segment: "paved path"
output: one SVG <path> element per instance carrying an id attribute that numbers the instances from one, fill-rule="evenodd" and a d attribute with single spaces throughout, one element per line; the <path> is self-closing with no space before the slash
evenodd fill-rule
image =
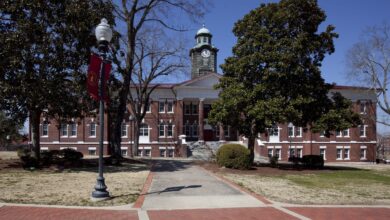
<path id="1" fill-rule="evenodd" d="M 249 195 L 240 191 L 225 183 L 219 180 L 201 168 L 193 165 L 188 162 L 162 160 L 156 162 L 153 169 L 154 175 L 152 183 L 144 202 L 142 208 L 147 210 L 156 209 L 183 209 L 216 208 L 249 207 L 263 207 L 264 203 Z"/>
<path id="2" fill-rule="evenodd" d="M 0 204 L 0 220 L 28 220 L 49 219 L 62 220 L 73 219 L 98 220 L 103 219 L 154 220 L 232 220 L 236 219 L 243 220 L 264 220 L 279 219 L 284 220 L 297 219 L 306 220 L 310 219 L 317 220 L 343 220 L 347 219 L 362 220 L 370 219 L 375 220 L 390 220 L 390 206 L 326 206 L 312 205 L 308 206 L 276 203 L 268 201 L 261 197 L 241 189 L 236 185 L 187 162 L 159 160 L 155 162 L 153 170 L 149 176 L 141 197 L 135 204 L 133 208 L 129 206 L 97 208 L 73 207 L 69 208 L 45 206 Z"/>

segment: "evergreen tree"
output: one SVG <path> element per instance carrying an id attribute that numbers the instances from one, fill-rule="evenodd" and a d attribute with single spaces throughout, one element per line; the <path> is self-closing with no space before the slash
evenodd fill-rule
<path id="1" fill-rule="evenodd" d="M 321 63 L 325 56 L 334 52 L 333 39 L 337 37 L 333 26 L 327 26 L 325 31 L 321 32 L 317 29 L 326 18 L 325 13 L 319 7 L 316 0 L 282 0 L 278 3 L 263 4 L 246 15 L 234 25 L 233 32 L 237 38 L 237 42 L 233 49 L 233 56 L 227 58 L 221 67 L 224 74 L 216 88 L 221 89 L 220 99 L 214 103 L 210 115 L 210 121 L 215 124 L 219 122 L 233 126 L 243 135 L 248 138 L 248 147 L 251 151 L 251 157 L 254 158 L 254 143 L 259 133 L 265 132 L 277 124 L 291 122 L 297 126 L 313 128 L 316 122 L 334 106 L 332 99 L 328 98 L 328 93 L 332 85 L 325 83 L 320 71 Z M 333 128 L 353 125 L 348 123 L 346 124 L 333 124 Z M 323 123 L 321 127 L 318 122 L 317 126 L 328 130 Z M 352 114 L 348 106 L 344 106 Z"/>
<path id="2" fill-rule="evenodd" d="M 30 121 L 32 134 L 32 140 L 34 151 L 34 156 L 39 159 L 40 121 L 43 111 L 47 117 L 56 117 L 64 120 L 82 115 L 82 101 L 85 94 L 86 68 L 91 47 L 96 44 L 93 30 L 102 17 L 106 17 L 112 25 L 113 21 L 111 2 L 101 0 L 93 0 L 89 1 L 75 0 L 60 1 L 50 0 L 45 1 L 35 0 L 17 0 L 13 1 L 0 1 L 0 42 L 2 42 L 2 48 L 0 52 L 0 107 L 6 114 L 19 121 L 24 121 L 28 116 Z"/>

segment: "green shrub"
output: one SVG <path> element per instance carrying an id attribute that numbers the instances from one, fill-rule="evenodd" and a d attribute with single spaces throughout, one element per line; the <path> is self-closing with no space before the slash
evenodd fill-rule
<path id="1" fill-rule="evenodd" d="M 26 169 L 31 168 L 35 168 L 39 167 L 39 163 L 37 159 L 31 156 L 31 151 L 28 149 L 18 149 L 17 154 L 21 161 L 22 165 L 22 167 Z"/>
<path id="2" fill-rule="evenodd" d="M 250 152 L 247 148 L 241 145 L 237 144 L 226 144 L 222 146 L 221 146 L 216 155 L 216 159 L 219 166 L 223 166 L 228 168 L 241 169 L 248 169 L 251 167 Z"/>
<path id="3" fill-rule="evenodd" d="M 269 160 L 271 167 L 277 167 L 279 158 L 278 156 L 271 156 L 273 157 L 269 157 Z"/>
<path id="4" fill-rule="evenodd" d="M 41 152 L 41 161 L 43 165 L 51 165 L 53 162 L 53 155 L 51 151 L 43 151 L 45 152 Z"/>
<path id="5" fill-rule="evenodd" d="M 304 155 L 302 158 L 302 162 L 305 167 L 308 168 L 323 168 L 324 166 L 324 160 L 322 156 L 320 155 Z"/>
<path id="6" fill-rule="evenodd" d="M 71 148 L 67 148 L 60 151 L 60 152 L 64 160 L 70 162 L 76 162 L 80 161 L 83 157 L 83 155 L 82 153 L 75 150 Z"/>

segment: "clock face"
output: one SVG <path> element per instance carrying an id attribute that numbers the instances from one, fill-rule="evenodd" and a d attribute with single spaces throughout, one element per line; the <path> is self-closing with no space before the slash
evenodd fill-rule
<path id="1" fill-rule="evenodd" d="M 205 58 L 210 56 L 210 51 L 206 49 L 203 49 L 201 53 L 202 57 L 206 57 Z"/>

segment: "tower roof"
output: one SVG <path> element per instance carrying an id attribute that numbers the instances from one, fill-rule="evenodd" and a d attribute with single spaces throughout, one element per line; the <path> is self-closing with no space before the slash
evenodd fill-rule
<path id="1" fill-rule="evenodd" d="M 211 35 L 211 33 L 206 27 L 205 29 L 205 25 L 203 25 L 203 27 L 199 29 L 196 35 L 204 34 L 208 34 Z"/>

